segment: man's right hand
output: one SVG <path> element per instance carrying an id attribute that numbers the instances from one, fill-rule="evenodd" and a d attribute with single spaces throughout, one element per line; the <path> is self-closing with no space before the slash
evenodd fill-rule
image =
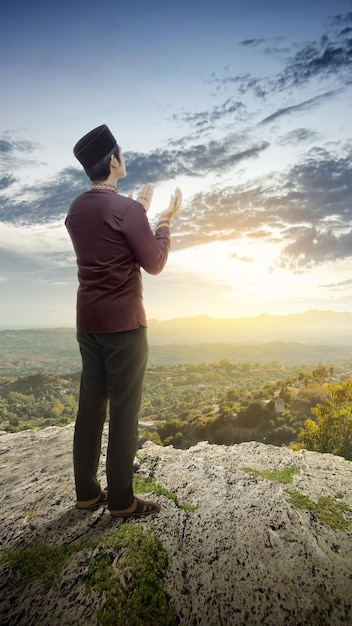
<path id="1" fill-rule="evenodd" d="M 161 213 L 159 217 L 159 221 L 166 220 L 171 221 L 171 220 L 179 210 L 181 206 L 182 200 L 182 193 L 179 187 L 177 187 L 173 195 L 171 195 L 169 205 L 167 209 Z"/>

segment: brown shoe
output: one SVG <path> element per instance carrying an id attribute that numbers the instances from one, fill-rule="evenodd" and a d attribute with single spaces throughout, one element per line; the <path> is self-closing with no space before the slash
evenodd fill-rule
<path id="1" fill-rule="evenodd" d="M 101 505 L 107 504 L 108 500 L 108 495 L 107 491 L 104 490 L 103 489 L 98 497 L 91 500 L 83 501 L 76 501 L 75 507 L 81 510 L 85 510 L 92 509 Z"/>
<path id="2" fill-rule="evenodd" d="M 132 505 L 126 509 L 122 510 L 110 510 L 110 515 L 117 517 L 135 517 L 152 514 L 156 513 L 160 511 L 161 507 L 158 503 L 150 501 L 146 501 L 139 498 L 138 499 L 135 495 Z"/>

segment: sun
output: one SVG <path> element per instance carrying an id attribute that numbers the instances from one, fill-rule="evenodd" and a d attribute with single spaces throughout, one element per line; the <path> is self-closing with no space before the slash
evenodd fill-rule
<path id="1" fill-rule="evenodd" d="M 255 242 L 248 240 L 238 240 L 234 241 L 217 241 L 173 253 L 173 262 L 182 270 L 191 270 L 203 276 L 207 276 L 209 280 L 215 280 L 234 285 L 250 283 L 258 284 L 259 281 L 268 280 L 273 281 L 272 267 L 276 259 L 277 250 L 272 245 Z"/>

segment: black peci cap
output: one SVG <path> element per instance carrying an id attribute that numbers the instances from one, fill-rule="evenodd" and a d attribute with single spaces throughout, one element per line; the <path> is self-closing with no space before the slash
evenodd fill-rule
<path id="1" fill-rule="evenodd" d="M 112 153 L 117 146 L 116 140 L 107 126 L 104 124 L 94 129 L 80 139 L 74 147 L 73 152 L 76 158 L 78 159 L 85 169 L 95 165 L 110 153 Z"/>

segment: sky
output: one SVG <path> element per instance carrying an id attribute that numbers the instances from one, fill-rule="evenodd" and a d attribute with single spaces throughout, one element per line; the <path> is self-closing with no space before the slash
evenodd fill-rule
<path id="1" fill-rule="evenodd" d="M 56 3 L 16 0 L 3 3 L 0 25 L 0 298 L 0 328 L 74 326 L 77 283 L 76 259 L 63 222 L 72 199 L 91 185 L 71 149 L 81 136 L 100 124 L 107 124 L 123 149 L 128 177 L 119 183 L 119 193 L 136 195 L 142 183 L 154 184 L 154 199 L 148 215 L 153 228 L 177 185 L 183 192 L 183 206 L 171 225 L 171 250 L 167 265 L 159 276 L 149 276 L 142 270 L 147 317 L 160 320 L 202 315 L 218 318 L 254 317 L 264 313 L 282 315 L 310 310 L 352 311 L 352 127 L 352 0 L 218 0 L 209 4 L 201 0 L 112 2 L 70 1 Z"/>

